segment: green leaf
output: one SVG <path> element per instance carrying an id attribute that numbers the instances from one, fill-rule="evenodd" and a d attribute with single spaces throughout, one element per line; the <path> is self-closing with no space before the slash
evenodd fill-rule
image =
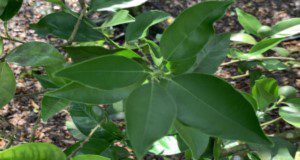
<path id="1" fill-rule="evenodd" d="M 176 136 L 166 136 L 162 138 L 155 142 L 154 143 L 152 147 L 149 151 L 150 152 L 155 154 L 156 155 L 173 155 L 181 153 L 178 142 Z"/>
<path id="2" fill-rule="evenodd" d="M 293 18 L 285 20 L 279 22 L 272 27 L 272 36 L 276 38 L 282 38 L 292 36 L 297 34 L 300 33 L 300 18 Z"/>
<path id="3" fill-rule="evenodd" d="M 81 104 L 78 104 L 72 103 L 69 111 L 73 120 L 73 121 L 80 132 L 87 136 L 89 135 L 92 129 L 96 127 L 96 125 L 100 124 L 102 126 L 95 133 L 93 137 L 94 140 L 100 139 L 104 140 L 108 142 L 112 142 L 114 140 L 122 138 L 122 134 L 118 127 L 112 122 L 109 121 L 105 123 L 102 122 L 104 117 L 104 113 L 102 109 L 98 106 L 93 106 Z"/>
<path id="4" fill-rule="evenodd" d="M 44 122 L 45 122 L 50 118 L 63 109 L 69 104 L 69 101 L 62 99 L 56 98 L 54 97 L 44 96 L 42 102 L 41 117 Z"/>
<path id="5" fill-rule="evenodd" d="M 69 39 L 77 22 L 77 17 L 70 13 L 64 12 L 57 12 L 48 15 L 44 17 L 36 24 L 31 24 L 30 27 L 35 30 L 37 34 L 41 36 L 45 36 L 50 34 L 58 37 L 64 39 Z M 102 33 L 92 28 L 94 27 L 91 23 L 84 19 L 81 23 L 79 27 L 78 31 L 75 37 L 74 41 L 78 42 L 82 42 L 95 41 L 104 39 L 104 37 Z"/>
<path id="6" fill-rule="evenodd" d="M 59 148 L 52 144 L 42 143 L 28 143 L 26 144 L 22 144 L 11 148 L 4 151 L 0 152 L 0 159 L 3 160 L 66 160 L 66 156 L 64 154 Z"/>
<path id="7" fill-rule="evenodd" d="M 62 98 L 71 101 L 80 103 L 93 104 L 97 105 L 98 104 L 109 104 L 117 102 L 124 99 L 129 96 L 129 95 L 140 83 L 136 84 L 123 88 L 111 90 L 102 90 L 85 86 L 74 82 L 68 84 L 57 90 L 51 92 L 47 92 L 47 96 L 48 95 L 52 97 Z"/>
<path id="8" fill-rule="evenodd" d="M 113 146 L 109 148 L 102 153 L 100 154 L 103 156 L 110 158 L 112 160 L 129 160 L 127 159 L 130 155 L 131 154 L 127 151 L 128 150 L 122 147 Z"/>
<path id="9" fill-rule="evenodd" d="M 169 61 L 166 66 L 170 70 L 173 75 L 179 75 L 185 73 L 192 72 L 192 69 L 191 69 L 196 63 L 196 58 L 194 57 L 186 59 L 182 60 L 174 61 Z"/>
<path id="10" fill-rule="evenodd" d="M 252 34 L 258 36 L 257 30 L 258 32 L 258 30 L 262 25 L 258 19 L 252 15 L 247 13 L 242 10 L 238 8 L 236 10 L 238 16 L 238 20 L 239 22 L 243 27 L 247 33 Z"/>
<path id="11" fill-rule="evenodd" d="M 300 98 L 293 98 L 295 99 L 290 99 L 285 102 L 288 106 L 286 107 L 282 107 L 279 109 L 279 113 L 282 118 L 287 122 L 298 128 L 300 128 Z"/>
<path id="12" fill-rule="evenodd" d="M 176 102 L 178 110 L 177 116 L 178 120 L 187 125 L 201 130 L 205 134 L 227 139 L 242 140 L 248 142 L 264 144 L 270 144 L 270 142 L 263 133 L 253 108 L 249 102 L 237 91 L 233 87 L 222 80 L 211 75 L 199 74 L 186 74 L 184 75 L 178 76 L 171 80 L 166 85 L 167 88 L 172 95 Z M 232 130 L 232 126 L 234 126 L 235 130 Z"/>
<path id="13" fill-rule="evenodd" d="M 5 8 L 0 17 L 3 21 L 7 21 L 11 19 L 11 18 L 17 14 L 22 5 L 23 1 L 24 0 L 8 0 Z"/>
<path id="14" fill-rule="evenodd" d="M 182 12 L 172 25 L 167 28 L 162 37 L 160 47 L 161 45 L 161 51 L 163 56 L 166 60 L 175 61 L 181 60 L 195 56 L 196 54 L 200 52 L 206 43 L 213 34 L 214 33 L 213 24 L 214 22 L 223 16 L 227 8 L 234 1 L 229 0 L 225 1 L 211 1 L 203 2 L 192 7 Z"/>
<path id="15" fill-rule="evenodd" d="M 195 68 L 191 70 L 195 72 L 209 74 L 214 74 L 223 61 L 225 60 L 227 55 L 229 51 L 230 39 L 230 34 L 219 34 L 221 35 L 216 35 L 210 38 L 210 39 L 199 54 L 197 55 L 197 59 L 195 64 Z"/>
<path id="16" fill-rule="evenodd" d="M 279 60 L 265 60 L 261 62 L 261 65 L 266 69 L 270 71 L 284 70 L 288 69 L 288 66 L 287 66 Z"/>
<path id="17" fill-rule="evenodd" d="M 170 16 L 169 14 L 162 11 L 151 11 L 143 13 L 136 17 L 136 21 L 134 23 L 130 23 L 127 28 L 126 31 L 126 41 L 128 42 L 135 41 L 139 39 L 144 38 L 147 36 L 149 28 L 154 25 L 159 23 L 165 20 Z"/>
<path id="18" fill-rule="evenodd" d="M 59 53 L 59 52 L 56 48 L 51 45 L 47 43 L 39 42 L 28 42 L 12 50 L 6 58 L 8 62 L 12 62 L 16 63 L 21 66 L 33 66 L 31 67 L 48 66 L 55 65 L 58 63 L 65 63 L 65 61 L 63 55 Z"/>
<path id="19" fill-rule="evenodd" d="M 51 81 L 49 77 L 45 75 L 40 75 L 34 74 L 34 77 L 37 79 L 44 89 L 49 89 L 58 88 L 58 87 L 55 83 Z"/>
<path id="20" fill-rule="evenodd" d="M 9 65 L 5 62 L 0 62 L 0 109 L 5 105 L 10 102 L 10 101 L 14 96 L 16 88 L 16 83 L 13 71 L 10 69 Z"/>
<path id="21" fill-rule="evenodd" d="M 8 0 L 1 0 L 0 3 L 0 16 L 1 16 L 5 9 L 8 3 Z"/>
<path id="22" fill-rule="evenodd" d="M 77 82 L 86 85 L 100 89 L 111 90 L 126 87 L 139 82 L 143 81 L 146 77 L 147 73 L 140 64 L 127 58 L 120 56 L 112 55 L 108 55 L 89 60 L 73 65 L 62 70 L 56 73 L 57 76 L 63 77 Z"/>
<path id="23" fill-rule="evenodd" d="M 104 22 L 101 27 L 103 28 L 116 26 L 119 25 L 129 23 L 131 23 L 135 21 L 135 18 L 130 15 L 128 10 L 121 10 L 113 14 L 113 16 L 109 19 Z"/>
<path id="24" fill-rule="evenodd" d="M 72 158 L 72 160 L 111 160 L 108 158 L 97 155 L 78 155 L 80 156 L 75 156 L 77 157 Z"/>
<path id="25" fill-rule="evenodd" d="M 276 101 L 276 100 L 279 96 L 278 95 L 278 84 L 276 80 L 271 78 L 265 78 L 254 81 L 256 82 L 252 89 L 252 94 L 255 99 L 256 99 L 258 106 L 258 108 L 262 110 L 266 109 L 267 106 L 268 108 L 268 105 Z"/>
<path id="26" fill-rule="evenodd" d="M 259 42 L 251 48 L 249 52 L 251 52 L 248 54 L 253 55 L 260 55 L 273 48 L 283 41 L 285 39 L 279 38 L 271 38 L 269 39 L 265 39 Z"/>
<path id="27" fill-rule="evenodd" d="M 254 45 L 258 42 L 250 35 L 245 33 L 235 33 L 237 34 L 232 34 L 230 40 L 234 42 L 240 43 L 244 44 L 242 43 Z"/>
<path id="28" fill-rule="evenodd" d="M 151 83 L 152 84 L 147 84 L 133 91 L 126 101 L 125 106 L 125 112 L 127 125 L 127 129 L 128 137 L 136 154 L 139 159 L 143 158 L 142 157 L 153 143 L 157 140 L 161 138 L 167 133 L 171 126 L 175 118 L 176 114 L 176 105 L 171 97 L 164 88 L 157 84 Z"/>
<path id="29" fill-rule="evenodd" d="M 88 154 L 92 154 L 99 155 L 107 149 L 108 149 L 111 144 L 104 139 L 100 139 L 92 137 L 88 142 L 84 144 L 82 148 L 75 154 L 77 155 Z M 71 154 L 75 149 L 79 147 L 82 142 L 83 141 L 79 141 L 65 150 L 64 152 L 67 156 Z"/>
<path id="30" fill-rule="evenodd" d="M 114 11 L 120 9 L 129 8 L 133 7 L 138 6 L 146 2 L 148 0 L 92 0 L 90 5 L 92 10 L 97 11 Z"/>
<path id="31" fill-rule="evenodd" d="M 67 130 L 72 134 L 72 136 L 78 140 L 83 140 L 87 137 L 82 133 L 80 132 L 72 120 L 67 120 L 66 123 Z M 64 152 L 67 153 L 65 152 L 69 152 L 65 150 Z"/>
<path id="32" fill-rule="evenodd" d="M 250 149 L 251 149 L 258 155 L 261 160 L 293 160 L 293 155 L 294 157 L 295 153 L 297 150 L 296 146 L 295 146 L 291 143 L 283 139 L 277 137 L 273 137 L 271 138 L 270 138 L 274 144 L 273 146 L 265 146 L 253 144 L 249 144 Z"/>
<path id="33" fill-rule="evenodd" d="M 280 55 L 280 56 L 287 57 L 290 53 L 287 49 L 280 47 L 275 47 L 271 49 Z"/>
<path id="34" fill-rule="evenodd" d="M 178 132 L 180 136 L 185 142 L 189 147 L 191 149 L 192 153 L 194 159 L 200 159 L 201 155 L 205 152 L 208 146 L 209 142 L 209 136 L 204 134 L 199 130 L 195 128 L 190 127 L 184 124 L 177 120 L 175 123 L 175 127 Z"/>
<path id="35" fill-rule="evenodd" d="M 66 67 L 64 66 L 70 65 L 66 63 L 60 63 L 56 64 L 53 64 L 49 66 L 44 67 L 47 75 L 49 77 L 49 81 L 50 80 L 58 86 L 60 87 L 65 85 L 66 84 L 70 82 L 70 81 L 64 78 L 58 77 L 54 74 L 57 72 L 57 71 L 62 69 Z"/>
<path id="36" fill-rule="evenodd" d="M 241 93 L 246 100 L 250 103 L 255 110 L 259 110 L 258 109 L 257 103 L 253 96 L 249 94 L 246 92 L 241 92 Z"/>
<path id="37" fill-rule="evenodd" d="M 105 55 L 112 54 L 118 51 L 119 50 L 109 50 L 103 47 L 99 46 L 68 46 L 64 48 L 68 54 L 72 59 L 72 61 L 76 63 L 79 62 L 80 62 L 97 57 L 99 57 Z"/>

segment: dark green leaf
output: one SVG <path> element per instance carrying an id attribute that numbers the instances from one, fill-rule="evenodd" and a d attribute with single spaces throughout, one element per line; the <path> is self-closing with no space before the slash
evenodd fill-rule
<path id="1" fill-rule="evenodd" d="M 114 11 L 120 9 L 129 8 L 133 7 L 138 6 L 146 2 L 148 0 L 92 0 L 90 5 L 92 10 L 96 11 Z"/>
<path id="2" fill-rule="evenodd" d="M 111 160 L 108 158 L 97 155 L 78 155 L 80 156 L 75 156 L 77 157 L 72 158 L 72 160 Z"/>
<path id="3" fill-rule="evenodd" d="M 252 106 L 255 110 L 258 110 L 257 102 L 256 101 L 252 96 L 253 95 L 251 95 L 246 92 L 241 92 L 241 93 L 246 100 L 248 100 L 248 101 Z"/>
<path id="4" fill-rule="evenodd" d="M 133 91 L 126 101 L 125 106 L 125 111 L 127 126 L 127 131 L 129 139 L 136 154 L 139 159 L 143 158 L 142 157 L 153 143 L 157 140 L 161 138 L 167 133 L 171 126 L 175 118 L 176 114 L 176 105 L 171 97 L 164 88 L 157 84 L 150 83 L 152 84 L 147 84 Z"/>
<path id="5" fill-rule="evenodd" d="M 288 106 L 286 107 L 282 107 L 279 109 L 279 113 L 282 118 L 287 122 L 291 124 L 296 127 L 300 128 L 300 98 L 295 98 L 293 99 L 289 99 L 289 100 L 285 102 Z"/>
<path id="6" fill-rule="evenodd" d="M 135 21 L 135 18 L 130 15 L 128 10 L 121 10 L 113 14 L 113 16 L 109 19 L 103 23 L 101 27 L 105 28 L 106 27 L 111 27 L 123 24 L 130 23 Z"/>
<path id="7" fill-rule="evenodd" d="M 252 15 L 249 14 L 238 8 L 236 10 L 238 16 L 238 20 L 241 25 L 242 25 L 246 32 L 254 35 L 258 36 L 257 30 L 258 32 L 258 30 L 262 25 L 258 19 Z"/>
<path id="8" fill-rule="evenodd" d="M 56 48 L 51 45 L 47 43 L 39 42 L 29 42 L 19 46 L 10 52 L 7 58 L 6 58 L 8 62 L 12 62 L 16 63 L 21 66 L 30 66 L 34 67 L 43 66 L 48 66 L 55 65 L 59 63 L 65 63 L 65 61 L 63 55 L 59 53 L 59 52 Z"/>
<path id="9" fill-rule="evenodd" d="M 58 88 L 58 87 L 55 83 L 50 80 L 48 76 L 44 75 L 40 75 L 34 74 L 34 76 L 40 83 L 44 89 L 47 89 Z"/>
<path id="10" fill-rule="evenodd" d="M 99 155 L 107 149 L 108 149 L 111 144 L 104 139 L 100 139 L 92 137 L 87 143 L 83 145 L 83 147 L 78 151 L 76 155 L 87 154 L 92 154 Z M 76 148 L 80 146 L 80 143 L 82 143 L 82 141 L 79 141 L 65 150 L 64 152 L 67 156 L 71 154 Z"/>
<path id="11" fill-rule="evenodd" d="M 151 11 L 143 13 L 136 17 L 136 21 L 134 23 L 130 23 L 127 28 L 126 31 L 126 41 L 128 42 L 135 41 L 142 38 L 146 37 L 148 33 L 149 28 L 152 26 L 165 20 L 170 16 L 169 14 L 162 11 Z"/>
<path id="12" fill-rule="evenodd" d="M 235 33 L 237 34 L 232 34 L 230 40 L 234 42 L 241 43 L 249 44 L 254 45 L 258 42 L 250 35 L 245 33 Z"/>
<path id="13" fill-rule="evenodd" d="M 113 146 L 104 151 L 101 155 L 109 158 L 112 160 L 123 160 L 129 157 L 130 155 L 130 154 L 126 149 L 122 147 Z"/>
<path id="14" fill-rule="evenodd" d="M 0 3 L 0 17 L 4 11 L 6 6 L 7 6 L 8 2 L 8 0 L 1 0 Z"/>
<path id="15" fill-rule="evenodd" d="M 185 73 L 190 72 L 192 71 L 191 67 L 196 64 L 196 58 L 194 57 L 190 58 L 184 60 L 174 61 L 170 61 L 167 63 L 167 67 L 171 72 L 171 73 L 175 75 L 179 75 Z"/>
<path id="16" fill-rule="evenodd" d="M 72 14 L 64 12 L 58 12 L 47 15 L 43 18 L 36 24 L 31 24 L 31 28 L 35 30 L 40 36 L 45 36 L 50 34 L 58 37 L 64 39 L 69 39 L 77 22 L 77 17 Z M 91 23 L 84 19 L 81 23 L 77 33 L 75 37 L 74 41 L 79 42 L 95 41 L 99 40 L 104 39 L 103 34 L 97 30 L 93 29 L 93 25 L 89 24 Z"/>
<path id="17" fill-rule="evenodd" d="M 54 97 L 44 96 L 42 102 L 41 117 L 44 122 L 45 122 L 50 118 L 63 109 L 69 104 L 69 101 L 62 99 L 56 98 Z"/>
<path id="18" fill-rule="evenodd" d="M 259 124 L 253 108 L 249 102 L 237 91 L 231 86 L 222 80 L 210 75 L 198 74 L 187 74 L 176 77 L 168 83 L 166 87 L 175 99 L 178 109 L 178 120 L 187 125 L 201 130 L 201 132 L 209 135 L 227 139 L 237 139 L 249 142 L 264 144 L 271 144 L 262 131 Z M 232 130 L 232 126 L 234 126 L 235 130 Z"/>
<path id="19" fill-rule="evenodd" d="M 257 80 L 256 79 L 255 84 L 252 89 L 252 94 L 255 99 L 256 99 L 258 106 L 259 109 L 263 110 L 271 103 L 275 102 L 278 97 L 278 84 L 276 80 L 271 78 L 262 78 L 264 79 Z"/>
<path id="20" fill-rule="evenodd" d="M 273 48 L 283 41 L 285 39 L 279 38 L 272 38 L 268 39 L 265 39 L 259 42 L 251 48 L 251 49 L 249 54 L 254 55 L 260 55 Z"/>
<path id="21" fill-rule="evenodd" d="M 46 94 L 53 97 L 62 98 L 75 102 L 90 104 L 109 104 L 117 102 L 124 99 L 129 96 L 129 94 L 139 85 L 137 84 L 133 85 L 123 88 L 111 90 L 102 90 L 85 86 L 74 82 L 68 84 L 61 88 L 55 91 L 49 92 Z"/>
<path id="22" fill-rule="evenodd" d="M 22 5 L 23 1 L 24 0 L 8 0 L 5 8 L 0 17 L 3 21 L 7 21 L 11 19 L 11 18 L 17 14 Z"/>
<path id="23" fill-rule="evenodd" d="M 282 38 L 292 36 L 297 34 L 300 33 L 300 18 L 292 18 L 290 19 L 284 20 L 280 22 L 279 22 L 272 27 L 272 31 L 273 37 L 280 38 Z"/>
<path id="24" fill-rule="evenodd" d="M 3 160 L 66 160 L 66 156 L 65 155 L 59 148 L 52 144 L 42 143 L 28 143 L 26 144 L 22 144 L 11 148 L 4 151 L 0 152 L 0 159 Z"/>
<path id="25" fill-rule="evenodd" d="M 61 77 L 57 77 L 55 74 L 58 70 L 60 70 L 64 68 L 69 64 L 65 63 L 60 63 L 58 64 L 54 64 L 50 66 L 46 66 L 45 69 L 46 73 L 50 80 L 58 86 L 60 87 L 65 85 L 70 82 L 70 81 L 66 79 Z"/>
<path id="26" fill-rule="evenodd" d="M 189 147 L 191 149 L 192 153 L 194 159 L 199 159 L 201 156 L 206 150 L 208 146 L 209 140 L 209 136 L 204 134 L 199 130 L 195 128 L 190 127 L 184 124 L 177 120 L 175 123 L 175 127 L 177 130 L 180 136 L 185 142 Z"/>
<path id="27" fill-rule="evenodd" d="M 182 13 L 179 16 L 171 26 L 165 31 L 161 40 L 161 51 L 164 58 L 171 61 L 176 61 L 181 60 L 192 57 L 201 52 L 202 49 L 214 32 L 213 25 L 214 21 L 218 20 L 219 18 L 223 16 L 227 8 L 232 2 L 231 0 L 227 1 L 211 1 L 203 2 L 192 7 L 186 10 Z"/>
<path id="28" fill-rule="evenodd" d="M 107 55 L 82 62 L 66 68 L 58 72 L 56 75 L 62 77 L 93 87 L 101 89 L 110 90 L 126 87 L 139 82 L 143 81 L 146 77 L 147 73 L 140 64 L 127 58 L 121 56 L 111 55 Z"/>
<path id="29" fill-rule="evenodd" d="M 14 96 L 16 88 L 16 83 L 13 71 L 10 69 L 9 65 L 5 62 L 0 62 L 0 109 L 5 105 L 10 102 L 10 101 Z"/>
<path id="30" fill-rule="evenodd" d="M 67 130 L 72 134 L 72 136 L 78 140 L 83 140 L 87 137 L 82 133 L 80 132 L 72 120 L 67 120 L 66 123 Z M 64 152 L 66 153 L 68 149 L 67 148 Z"/>

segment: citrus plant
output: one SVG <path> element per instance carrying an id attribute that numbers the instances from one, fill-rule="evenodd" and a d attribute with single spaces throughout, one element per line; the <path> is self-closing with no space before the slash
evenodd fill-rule
<path id="1" fill-rule="evenodd" d="M 213 24 L 224 15 L 227 9 L 233 2 L 232 0 L 202 2 L 182 12 L 171 25 L 167 27 L 160 38 L 150 38 L 148 33 L 151 27 L 168 19 L 170 15 L 164 12 L 155 10 L 146 12 L 134 17 L 127 9 L 143 3 L 146 1 L 93 0 L 89 3 L 80 0 L 81 10 L 78 14 L 67 7 L 64 3 L 58 0 L 47 0 L 53 4 L 61 6 L 62 11 L 52 13 L 43 17 L 38 23 L 29 25 L 40 36 L 52 35 L 65 41 L 64 45 L 56 46 L 49 43 L 39 42 L 24 42 L 8 35 L 1 38 L 23 43 L 8 53 L 2 52 L 0 67 L 0 106 L 7 104 L 14 96 L 16 87 L 14 75 L 8 63 L 14 63 L 20 66 L 43 67 L 45 74 L 34 75 L 44 88 L 41 110 L 41 119 L 45 122 L 61 110 L 68 109 L 73 121 L 68 121 L 66 125 L 78 142 L 63 151 L 55 146 L 47 143 L 28 143 L 15 146 L 0 152 L 0 160 L 22 160 L 26 159 L 35 160 L 85 160 L 126 159 L 134 154 L 137 159 L 142 159 L 146 154 L 151 153 L 164 156 L 181 153 L 185 153 L 187 159 L 214 159 L 227 158 L 237 153 L 227 150 L 233 146 L 246 152 L 249 159 L 264 159 L 263 156 L 291 158 L 295 155 L 296 150 L 293 144 L 283 139 L 266 135 L 262 129 L 273 122 L 267 121 L 260 113 L 266 114 L 272 110 L 280 108 L 280 115 L 285 121 L 299 128 L 299 99 L 295 97 L 295 88 L 285 86 L 279 89 L 276 80 L 268 78 L 263 78 L 256 81 L 251 94 L 239 91 L 223 80 L 213 75 L 225 59 L 230 49 L 230 33 L 215 34 Z M 10 6 L 21 6 L 22 0 L 1 1 L 1 19 L 6 22 L 15 14 L 19 8 Z M 114 11 L 110 15 L 105 17 L 101 24 L 97 24 L 87 16 L 93 12 Z M 120 25 L 126 25 L 124 43 L 115 42 L 112 32 Z M 126 128 L 122 128 L 116 122 L 125 121 Z M 262 49 L 255 49 L 257 53 L 262 54 Z M 262 35 L 260 28 L 259 34 L 255 31 L 255 35 Z M 277 44 L 283 39 L 275 39 Z M 129 152 L 126 148 L 131 148 L 133 152 Z"/>

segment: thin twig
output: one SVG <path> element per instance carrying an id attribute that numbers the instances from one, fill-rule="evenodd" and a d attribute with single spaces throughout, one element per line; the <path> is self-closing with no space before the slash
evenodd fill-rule
<path id="1" fill-rule="evenodd" d="M 85 7 L 84 7 L 80 14 L 80 15 L 77 21 L 76 25 L 75 25 L 71 35 L 68 40 L 68 44 L 72 44 L 72 42 L 73 42 L 78 31 L 83 18 L 85 16 L 87 8 Z"/>
<path id="2" fill-rule="evenodd" d="M 75 155 L 79 150 L 83 148 L 84 145 L 88 142 L 89 142 L 89 141 L 93 135 L 94 135 L 98 128 L 100 128 L 100 124 L 99 124 L 94 128 L 93 128 L 89 134 L 83 142 L 81 143 L 80 144 L 67 158 L 67 160 L 71 159 L 74 155 L 75 157 Z"/>
<path id="3" fill-rule="evenodd" d="M 279 117 L 277 118 L 272 120 L 261 124 L 261 127 L 265 128 L 266 127 L 269 125 L 270 125 L 281 120 L 283 118 Z"/>
<path id="4" fill-rule="evenodd" d="M 23 41 L 10 37 L 8 37 L 0 36 L 0 38 L 7 40 L 16 42 L 21 43 L 25 43 L 27 42 Z"/>
<path id="5" fill-rule="evenodd" d="M 32 129 L 31 134 L 30 142 L 34 142 L 35 140 L 35 135 L 37 134 L 35 134 L 41 119 L 41 114 L 39 110 L 37 119 Z"/>
<path id="6" fill-rule="evenodd" d="M 42 91 L 33 93 L 23 94 L 17 94 L 13 97 L 15 98 L 26 97 L 31 97 L 46 93 L 47 91 L 51 91 L 49 90 L 44 90 Z"/>
<path id="7" fill-rule="evenodd" d="M 248 77 L 250 74 L 248 70 L 245 74 L 234 76 L 228 78 L 234 80 L 238 79 Z"/>
<path id="8" fill-rule="evenodd" d="M 258 58 L 254 58 L 242 60 L 233 60 L 229 62 L 224 62 L 226 63 L 221 64 L 221 66 L 226 66 L 234 64 L 240 62 L 244 62 L 255 61 L 270 60 L 281 60 L 290 61 L 294 61 L 297 59 L 286 57 L 262 57 Z"/>

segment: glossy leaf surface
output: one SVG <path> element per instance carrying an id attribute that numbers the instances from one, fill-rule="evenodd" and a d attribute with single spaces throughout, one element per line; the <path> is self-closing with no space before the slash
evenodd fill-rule
<path id="1" fill-rule="evenodd" d="M 258 32 L 258 30 L 262 25 L 258 19 L 252 15 L 247 13 L 242 10 L 238 8 L 236 10 L 238 16 L 238 20 L 241 25 L 242 25 L 246 32 L 254 35 L 258 35 L 257 30 Z"/>
<path id="2" fill-rule="evenodd" d="M 62 99 L 56 98 L 54 97 L 44 96 L 42 102 L 41 117 L 44 122 L 45 122 L 50 118 L 63 109 L 69 104 L 69 101 Z"/>
<path id="3" fill-rule="evenodd" d="M 239 43 L 242 43 L 254 45 L 258 42 L 250 35 L 245 33 L 235 33 L 237 34 L 232 34 L 231 39 L 230 37 L 231 41 Z"/>
<path id="4" fill-rule="evenodd" d="M 10 69 L 9 65 L 5 62 L 0 62 L 0 108 L 1 108 L 5 105 L 10 102 L 10 101 L 14 96 L 16 88 L 16 83 L 13 71 Z"/>
<path id="5" fill-rule="evenodd" d="M 201 130 L 204 133 L 213 136 L 229 139 L 237 139 L 249 142 L 265 144 L 270 144 L 269 140 L 265 136 L 261 129 L 252 106 L 242 95 L 231 86 L 224 81 L 213 76 L 201 74 L 187 74 L 176 77 L 167 84 L 167 88 L 174 98 L 178 108 L 178 120 L 187 125 Z M 230 129 L 235 125 L 235 130 Z"/>
<path id="6" fill-rule="evenodd" d="M 10 52 L 7 58 L 7 61 L 16 63 L 21 66 L 30 66 L 34 67 L 43 66 L 48 66 L 55 65 L 58 63 L 64 63 L 65 61 L 63 55 L 59 53 L 59 51 L 53 46 L 49 44 L 41 42 L 29 42 L 19 46 Z"/>
<path id="7" fill-rule="evenodd" d="M 50 34 L 58 37 L 64 39 L 69 39 L 77 22 L 77 17 L 72 14 L 65 12 L 57 12 L 48 15 L 44 17 L 36 24 L 32 24 L 29 26 L 37 32 L 40 36 L 45 36 Z M 94 29 L 93 30 L 93 25 L 89 24 L 91 23 L 86 20 L 83 20 L 80 25 L 77 33 L 75 37 L 74 41 L 79 42 L 97 41 L 98 40 L 104 39 L 102 33 Z M 69 23 L 64 23 L 67 22 Z"/>
<path id="8" fill-rule="evenodd" d="M 0 159 L 3 160 L 66 160 L 66 156 L 65 155 L 59 148 L 52 144 L 42 143 L 28 143 L 26 144 L 22 144 L 11 148 L 4 151 L 0 152 Z"/>
<path id="9" fill-rule="evenodd" d="M 113 14 L 113 16 L 109 19 L 103 23 L 101 27 L 105 28 L 106 27 L 111 27 L 123 24 L 130 23 L 134 22 L 135 20 L 135 18 L 130 15 L 128 10 L 121 10 Z"/>
<path id="10" fill-rule="evenodd" d="M 146 2 L 148 0 L 92 0 L 90 5 L 92 10 L 103 11 L 114 11 L 120 9 L 129 8 L 133 7 L 138 6 Z"/>
<path id="11" fill-rule="evenodd" d="M 194 159 L 199 159 L 201 156 L 206 150 L 208 146 L 209 142 L 209 136 L 204 134 L 199 130 L 195 128 L 190 127 L 178 121 L 175 122 L 175 127 L 178 132 L 180 136 L 185 142 L 189 147 L 191 149 L 192 153 Z"/>
<path id="12" fill-rule="evenodd" d="M 165 20 L 170 16 L 168 13 L 161 11 L 151 11 L 143 13 L 136 17 L 136 21 L 134 23 L 130 23 L 127 28 L 126 31 L 126 41 L 128 42 L 138 40 L 138 39 L 146 37 L 148 33 L 148 29 L 152 26 Z"/>
<path id="13" fill-rule="evenodd" d="M 283 41 L 285 39 L 279 38 L 272 38 L 268 39 L 265 39 L 259 42 L 251 48 L 249 52 L 251 52 L 248 54 L 256 55 L 260 55 L 269 50 L 273 48 Z"/>
<path id="14" fill-rule="evenodd" d="M 296 127 L 300 128 L 300 98 L 293 98 L 295 99 L 291 99 L 287 100 L 286 104 L 289 106 L 285 107 L 281 107 L 279 110 L 279 113 L 282 118 L 287 122 L 291 124 Z"/>
<path id="15" fill-rule="evenodd" d="M 104 56 L 85 61 L 66 68 L 58 72 L 56 75 L 62 77 L 75 81 L 79 83 L 100 89 L 111 90 L 126 87 L 139 82 L 143 81 L 146 77 L 147 73 L 140 64 L 122 56 L 108 55 L 109 56 Z"/>
<path id="16" fill-rule="evenodd" d="M 204 46 L 209 39 L 214 33 L 213 24 L 214 22 L 223 16 L 227 8 L 233 1 L 209 1 L 200 3 L 182 12 L 172 25 L 167 28 L 162 37 L 160 47 L 161 45 L 161 52 L 164 58 L 168 60 L 173 61 L 183 60 L 187 58 L 191 58 L 201 51 Z"/>
<path id="17" fill-rule="evenodd" d="M 272 27 L 272 31 L 273 37 L 280 38 L 282 38 L 295 35 L 299 33 L 300 33 L 300 18 L 292 18 L 290 19 L 284 20 L 280 22 L 279 22 Z"/>
<path id="18" fill-rule="evenodd" d="M 147 84 L 133 91 L 126 101 L 125 106 L 125 111 L 127 126 L 127 131 L 129 139 L 136 154 L 139 159 L 143 158 L 142 157 L 154 142 L 161 138 L 167 133 L 173 122 L 175 118 L 176 114 L 176 105 L 171 97 L 164 88 L 157 84 L 150 83 L 152 84 Z"/>

